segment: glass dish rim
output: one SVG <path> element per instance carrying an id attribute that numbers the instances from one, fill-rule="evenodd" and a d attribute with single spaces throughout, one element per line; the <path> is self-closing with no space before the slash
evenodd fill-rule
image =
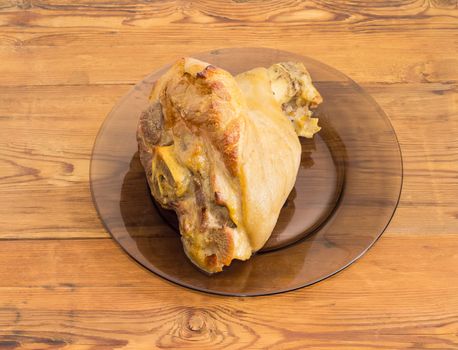
<path id="1" fill-rule="evenodd" d="M 330 71 L 345 78 L 360 94 L 370 101 L 372 105 L 376 108 L 381 116 L 387 123 L 395 138 L 400 164 L 400 185 L 396 201 L 391 214 L 383 228 L 373 241 L 355 257 L 338 269 L 331 273 L 320 277 L 312 281 L 292 287 L 264 292 L 249 293 L 237 292 L 228 292 L 218 291 L 196 286 L 182 281 L 161 271 L 154 266 L 148 267 L 139 259 L 131 254 L 120 242 L 113 234 L 101 216 L 99 206 L 95 197 L 92 178 L 93 174 L 93 164 L 94 160 L 93 155 L 99 139 L 105 129 L 105 127 L 113 117 L 113 112 L 128 99 L 132 92 L 149 77 L 169 68 L 172 64 L 166 64 L 149 73 L 130 88 L 114 105 L 104 119 L 97 132 L 91 152 L 89 178 L 91 197 L 99 219 L 105 229 L 116 243 L 129 257 L 147 271 L 159 277 L 167 282 L 184 287 L 192 291 L 196 291 L 218 296 L 241 297 L 251 297 L 275 295 L 298 290 L 315 284 L 333 276 L 347 268 L 367 253 L 369 249 L 373 247 L 387 229 L 393 218 L 399 204 L 403 187 L 404 171 L 404 167 L 402 151 L 397 134 L 388 116 L 371 95 L 351 78 L 334 68 L 322 62 L 305 55 L 283 50 L 257 46 L 231 47 L 218 48 L 194 53 L 188 56 L 196 56 L 215 53 L 219 54 L 219 51 L 242 50 L 265 50 L 285 53 L 299 56 L 324 67 Z M 287 249 L 292 245 L 288 245 L 280 249 Z M 314 235 L 315 231 L 303 239 Z M 340 204 L 340 199 L 336 206 L 337 209 Z M 268 254 L 268 251 L 262 254 Z"/>

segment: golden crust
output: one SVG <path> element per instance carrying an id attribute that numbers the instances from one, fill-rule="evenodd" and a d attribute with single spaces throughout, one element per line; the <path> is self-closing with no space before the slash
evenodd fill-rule
<path id="1" fill-rule="evenodd" d="M 218 148 L 223 155 L 223 159 L 228 169 L 233 176 L 237 175 L 238 170 L 239 148 L 239 143 L 241 131 L 241 120 L 236 120 L 238 121 L 230 123 L 223 134 L 219 144 L 218 143 Z"/>
<path id="2" fill-rule="evenodd" d="M 243 99 L 236 83 L 231 75 L 226 71 L 193 59 L 183 58 L 176 63 L 166 75 L 173 77 L 165 82 L 161 82 L 154 87 L 150 99 L 159 99 L 165 108 L 164 114 L 173 117 L 166 121 L 167 126 L 171 128 L 181 119 L 192 129 L 196 127 L 199 133 L 206 132 L 213 145 L 220 151 L 225 164 L 233 176 L 237 174 L 239 149 L 238 145 L 243 119 L 240 115 L 243 105 Z M 190 86 L 194 89 L 192 94 L 182 91 Z M 193 100 L 186 99 L 185 93 Z"/>
<path id="3" fill-rule="evenodd" d="M 242 254 L 235 256 L 235 236 L 240 234 L 230 217 L 227 190 L 227 186 L 220 187 L 215 178 L 230 178 L 230 189 L 237 191 L 240 156 L 239 151 L 239 143 L 244 120 L 240 114 L 244 107 L 240 91 L 233 77 L 228 72 L 197 60 L 186 58 L 178 61 L 156 83 L 150 95 L 152 103 L 147 115 L 142 115 L 137 132 L 140 154 L 153 195 L 163 207 L 175 210 L 178 214 L 184 249 L 191 261 L 201 269 L 209 273 L 219 272 L 235 258 L 247 258 L 252 254 L 248 243 Z M 180 186 L 173 181 L 180 177 L 187 187 Z M 170 146 L 158 147 L 161 140 L 169 141 Z M 166 183 L 161 185 L 161 174 Z M 150 172 L 151 164 L 156 171 Z M 221 196 L 217 195 L 218 191 L 222 191 Z"/>
<path id="4" fill-rule="evenodd" d="M 321 98 L 311 84 L 310 77 L 303 66 L 289 63 L 281 64 L 270 71 L 264 68 L 257 68 L 234 77 L 227 72 L 211 65 L 191 58 L 178 60 L 155 84 L 150 95 L 151 104 L 141 117 L 137 132 L 140 158 L 145 169 L 152 194 L 163 207 L 175 210 L 178 216 L 184 251 L 193 263 L 205 272 L 212 273 L 220 271 L 235 259 L 245 260 L 262 247 L 270 235 L 276 222 L 283 203 L 294 185 L 301 154 L 301 147 L 294 129 L 285 112 L 285 108 L 304 111 L 310 106 L 320 102 Z"/>

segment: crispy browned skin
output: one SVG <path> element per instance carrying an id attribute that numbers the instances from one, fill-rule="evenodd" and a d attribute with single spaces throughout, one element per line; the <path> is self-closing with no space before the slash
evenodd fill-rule
<path id="1" fill-rule="evenodd" d="M 311 83 L 310 77 L 302 64 L 286 63 L 275 65 L 268 69 L 257 68 L 234 77 L 226 71 L 197 60 L 187 58 L 179 61 L 155 83 L 150 96 L 151 104 L 140 118 L 137 134 L 140 156 L 153 195 L 160 205 L 177 213 L 184 250 L 192 262 L 201 269 L 209 273 L 219 272 L 234 259 L 246 260 L 256 251 L 262 247 L 272 232 L 282 206 L 294 184 L 300 160 L 301 148 L 296 134 L 309 137 L 320 129 L 308 108 L 322 99 Z"/>
<path id="2" fill-rule="evenodd" d="M 251 249 L 245 235 L 237 231 L 236 225 L 230 216 L 225 195 L 227 185 L 238 192 L 239 140 L 243 126 L 243 119 L 240 115 L 241 107 L 240 92 L 233 78 L 229 73 L 198 61 L 183 59 L 176 63 L 167 74 L 158 81 L 151 94 L 152 105 L 141 115 L 137 135 L 141 160 L 145 168 L 150 187 L 155 198 L 163 207 L 175 210 L 179 218 L 180 230 L 185 251 L 192 261 L 203 270 L 210 273 L 220 271 L 224 265 L 229 265 L 234 257 L 245 259 L 251 255 Z M 240 253 L 234 252 L 235 240 L 239 241 Z"/>

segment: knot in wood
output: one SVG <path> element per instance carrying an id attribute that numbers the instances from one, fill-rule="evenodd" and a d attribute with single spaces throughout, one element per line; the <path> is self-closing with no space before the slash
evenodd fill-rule
<path id="1" fill-rule="evenodd" d="M 205 329 L 205 321 L 203 316 L 199 314 L 191 314 L 188 320 L 188 329 L 194 332 L 200 332 L 204 327 Z"/>

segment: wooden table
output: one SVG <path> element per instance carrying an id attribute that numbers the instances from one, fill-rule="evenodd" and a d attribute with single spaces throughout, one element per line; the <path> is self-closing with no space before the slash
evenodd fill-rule
<path id="1" fill-rule="evenodd" d="M 140 1 L 0 0 L 0 349 L 115 349 L 189 348 L 204 349 L 458 349 L 458 0 L 296 1 Z M 216 297 L 175 286 L 139 267 L 110 238 L 98 218 L 92 202 L 89 185 L 89 161 L 97 131 L 113 104 L 145 75 L 177 57 L 216 47 L 262 46 L 282 49 L 311 56 L 342 71 L 367 89 L 387 113 L 397 133 L 404 157 L 404 185 L 399 207 L 383 237 L 362 259 L 340 274 L 316 285 L 281 295 L 250 298 Z"/>

